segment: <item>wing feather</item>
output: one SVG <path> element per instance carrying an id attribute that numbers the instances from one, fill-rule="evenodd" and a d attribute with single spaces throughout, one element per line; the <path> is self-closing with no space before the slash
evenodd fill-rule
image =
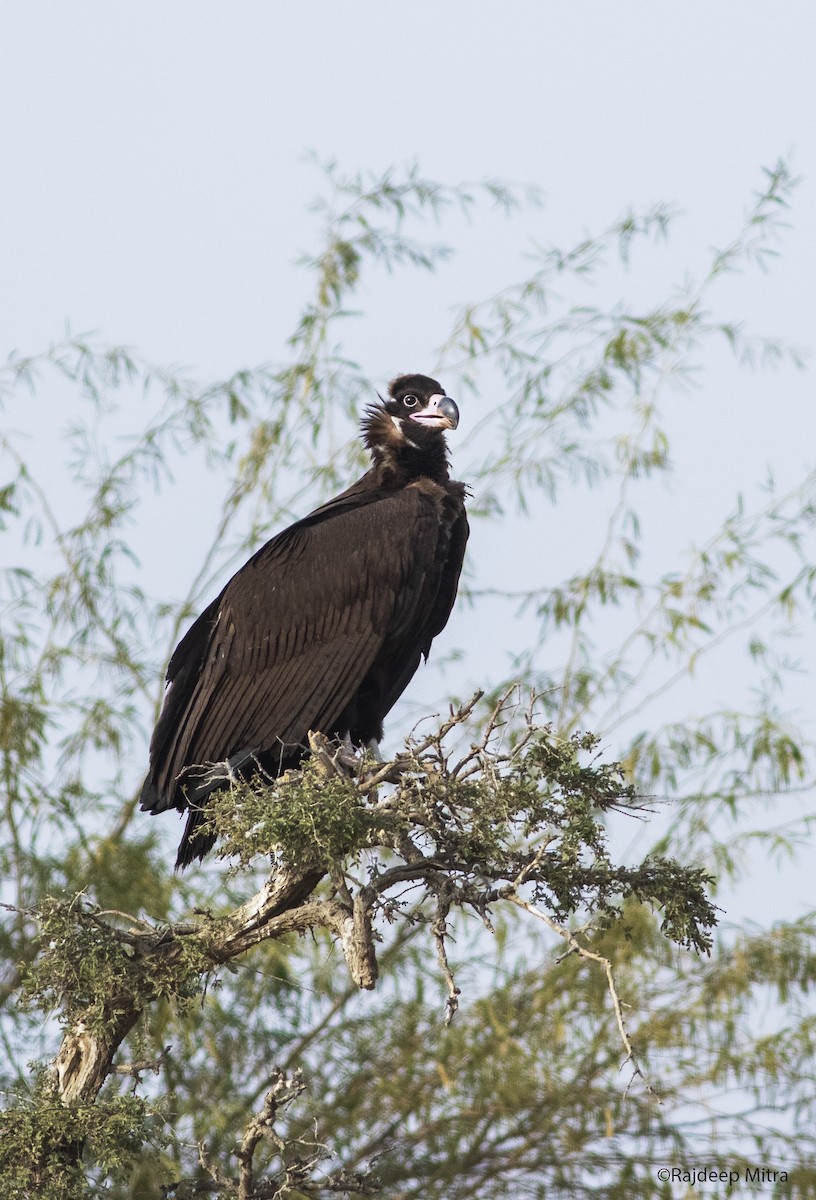
<path id="1" fill-rule="evenodd" d="M 262 547 L 234 577 L 183 640 L 173 656 L 165 711 L 172 707 L 173 725 L 161 718 L 151 745 L 151 768 L 143 794 L 143 805 L 154 811 L 187 804 L 178 783 L 191 765 L 221 761 L 249 746 L 258 755 L 282 743 L 304 743 L 309 729 L 331 729 L 351 702 L 386 642 L 400 641 L 415 625 L 426 576 L 433 570 L 438 550 L 438 515 L 434 505 L 415 488 L 374 497 L 354 497 L 300 522 Z"/>

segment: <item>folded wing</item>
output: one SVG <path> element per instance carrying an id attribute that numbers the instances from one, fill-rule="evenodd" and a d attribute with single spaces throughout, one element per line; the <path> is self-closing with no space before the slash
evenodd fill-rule
<path id="1" fill-rule="evenodd" d="M 299 760 L 311 729 L 361 742 L 382 736 L 382 720 L 409 682 L 433 637 L 444 626 L 454 600 L 468 528 L 462 511 L 439 490 L 409 487 L 396 492 L 357 493 L 337 499 L 268 542 L 235 575 L 180 642 L 169 664 L 165 703 L 151 742 L 150 770 L 142 791 L 142 807 L 156 813 L 173 807 L 190 811 L 178 862 L 180 866 L 206 853 L 214 839 L 197 832 L 201 807 L 212 787 L 198 783 L 204 765 L 228 762 L 236 771 L 249 761 L 275 775 Z"/>

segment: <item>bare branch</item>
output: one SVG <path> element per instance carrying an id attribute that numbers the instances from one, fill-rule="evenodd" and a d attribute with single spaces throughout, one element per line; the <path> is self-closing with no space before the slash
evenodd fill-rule
<path id="1" fill-rule="evenodd" d="M 430 929 L 436 944 L 438 962 L 444 978 L 448 992 L 446 1004 L 445 1025 L 450 1025 L 458 1010 L 461 991 L 456 985 L 449 965 L 446 948 L 446 937 L 448 932 L 447 921 L 451 903 L 449 897 L 440 890 L 437 900 L 437 917 Z"/>
<path id="2" fill-rule="evenodd" d="M 275 1131 L 274 1124 L 280 1107 L 290 1103 L 305 1090 L 300 1071 L 295 1071 L 291 1077 L 277 1067 L 273 1073 L 272 1087 L 267 1091 L 261 1111 L 252 1120 L 245 1131 L 237 1154 L 239 1165 L 238 1200 L 252 1200 L 256 1193 L 256 1186 L 253 1160 L 259 1142 L 263 1139 L 270 1139 L 281 1152 L 285 1147 L 285 1143 Z"/>
<path id="3" fill-rule="evenodd" d="M 621 1071 L 627 1063 L 631 1063 L 633 1072 L 632 1079 L 640 1077 L 647 1092 L 661 1105 L 662 1101 L 640 1067 L 630 1040 L 623 1015 L 622 1004 L 616 988 L 611 962 L 605 957 L 592 951 L 577 940 L 573 931 L 559 924 L 539 908 L 524 900 L 512 891 L 505 896 L 510 902 L 539 919 L 568 943 L 571 953 L 575 953 L 580 957 L 600 964 L 604 970 L 621 1040 L 626 1051 L 626 1057 L 621 1065 Z M 632 1080 L 630 1080 L 624 1094 L 628 1093 Z"/>

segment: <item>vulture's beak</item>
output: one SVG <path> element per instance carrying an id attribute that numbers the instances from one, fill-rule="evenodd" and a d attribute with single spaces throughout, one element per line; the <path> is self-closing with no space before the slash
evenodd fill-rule
<path id="1" fill-rule="evenodd" d="M 459 411 L 453 399 L 447 396 L 437 394 L 431 397 L 427 405 L 419 412 L 410 414 L 411 419 L 430 427 L 441 429 L 455 429 L 459 422 Z"/>

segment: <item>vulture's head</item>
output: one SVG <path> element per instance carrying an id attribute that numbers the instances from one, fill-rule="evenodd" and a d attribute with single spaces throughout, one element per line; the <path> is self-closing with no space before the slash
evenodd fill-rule
<path id="1" fill-rule="evenodd" d="M 446 395 L 441 385 L 435 380 L 420 374 L 398 376 L 389 385 L 389 398 L 385 403 L 385 409 L 394 419 L 403 423 L 404 432 L 409 437 L 416 433 L 416 427 L 440 431 L 457 428 L 459 418 L 458 408 L 453 400 Z"/>
<path id="2" fill-rule="evenodd" d="M 375 452 L 375 457 L 403 457 L 406 453 L 412 457 L 419 451 L 434 455 L 444 452 L 444 432 L 456 428 L 460 419 L 457 406 L 436 380 L 422 374 L 406 374 L 393 379 L 389 385 L 387 398 L 380 397 L 381 405 L 370 409 L 363 424 L 364 437 L 369 449 Z"/>

